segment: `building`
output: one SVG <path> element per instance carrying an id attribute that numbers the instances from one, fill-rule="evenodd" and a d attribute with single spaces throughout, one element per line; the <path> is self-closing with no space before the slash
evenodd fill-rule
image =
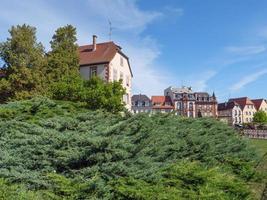
<path id="1" fill-rule="evenodd" d="M 218 104 L 218 117 L 221 121 L 225 122 L 230 125 L 242 124 L 243 122 L 242 115 L 242 111 L 241 107 L 237 102 L 233 101 L 229 102 L 227 102 Z"/>
<path id="2" fill-rule="evenodd" d="M 170 97 L 168 96 L 153 96 L 151 97 L 152 107 L 152 113 L 159 113 L 157 112 L 165 113 L 169 113 L 173 111 L 174 110 L 174 106 L 173 105 Z"/>
<path id="3" fill-rule="evenodd" d="M 215 94 L 211 95 L 205 92 L 193 92 L 192 88 L 190 87 L 184 87 L 184 86 L 181 88 L 169 87 L 163 91 L 165 96 L 169 96 L 174 106 L 174 109 L 177 115 L 178 115 L 195 118 L 196 117 L 217 117 L 217 102 Z"/>
<path id="4" fill-rule="evenodd" d="M 132 78 L 133 76 L 131 68 L 128 57 L 122 52 L 122 48 L 113 42 L 98 43 L 96 42 L 97 36 L 93 35 L 93 43 L 89 45 L 80 46 L 78 50 L 79 51 L 80 71 L 81 76 L 85 79 L 89 79 L 93 76 L 99 76 L 104 80 L 109 82 L 114 81 L 122 80 L 123 86 L 126 90 L 126 95 L 124 95 L 123 100 L 125 103 L 127 108 L 130 110 L 131 106 L 131 100 L 130 102 L 131 92 Z"/>
<path id="5" fill-rule="evenodd" d="M 137 95 L 133 95 L 131 99 L 132 104 L 131 107 L 131 111 L 134 113 L 143 113 L 141 112 L 151 113 L 152 109 L 152 103 L 150 99 L 150 98 L 145 95 L 141 94 Z"/>
<path id="6" fill-rule="evenodd" d="M 266 112 L 267 114 L 267 104 L 266 100 L 262 99 L 252 99 L 254 100 L 250 100 L 254 103 L 254 105 L 257 111 L 260 111 L 261 110 Z"/>
<path id="7" fill-rule="evenodd" d="M 242 111 L 242 122 L 244 123 L 248 123 L 253 122 L 253 117 L 256 111 L 257 111 L 253 102 L 247 97 L 243 97 L 239 98 L 235 98 L 229 99 L 228 103 L 229 102 L 235 102 L 240 105 L 240 107 Z"/>

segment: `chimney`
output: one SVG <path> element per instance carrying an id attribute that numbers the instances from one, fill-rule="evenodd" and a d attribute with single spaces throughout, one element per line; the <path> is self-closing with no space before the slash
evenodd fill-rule
<path id="1" fill-rule="evenodd" d="M 93 51 L 97 50 L 96 49 L 96 42 L 97 36 L 95 35 L 93 35 Z"/>

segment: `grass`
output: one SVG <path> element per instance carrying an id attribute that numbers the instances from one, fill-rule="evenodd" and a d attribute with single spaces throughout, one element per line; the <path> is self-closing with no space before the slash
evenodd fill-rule
<path id="1" fill-rule="evenodd" d="M 258 171 L 266 175 L 264 176 L 266 177 L 263 177 L 265 181 L 262 183 L 261 184 L 257 183 L 252 184 L 253 191 L 254 191 L 258 198 L 259 199 L 267 199 L 267 179 L 266 174 L 267 170 L 267 140 L 261 139 L 251 139 L 249 140 L 251 144 L 251 145 L 255 147 L 261 157 L 261 160 L 257 167 Z"/>

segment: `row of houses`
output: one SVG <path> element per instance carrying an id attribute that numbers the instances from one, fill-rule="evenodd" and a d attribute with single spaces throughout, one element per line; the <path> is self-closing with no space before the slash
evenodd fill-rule
<path id="1" fill-rule="evenodd" d="M 233 125 L 237 124 L 250 123 L 253 121 L 253 117 L 256 112 L 261 110 L 267 113 L 267 101 L 264 99 L 250 99 L 247 97 L 240 97 L 242 98 L 237 98 L 229 99 L 228 102 L 218 104 L 218 118 L 222 121 L 226 122 L 229 124 Z"/>
<path id="2" fill-rule="evenodd" d="M 158 113 L 156 112 L 167 113 L 172 112 L 178 115 L 189 117 L 217 117 L 217 101 L 216 97 L 214 93 L 211 95 L 206 92 L 194 92 L 191 87 L 187 87 L 183 86 L 182 88 L 171 87 L 165 88 L 163 96 L 152 96 L 151 99 L 145 95 L 141 94 L 135 95 L 132 96 L 132 112 L 135 113 L 145 112 L 152 113 Z"/>
<path id="3" fill-rule="evenodd" d="M 235 98 L 229 99 L 228 102 L 218 104 L 217 99 L 214 93 L 211 95 L 206 92 L 194 92 L 191 87 L 184 87 L 184 86 L 180 88 L 170 87 L 164 90 L 164 96 L 153 96 L 150 98 L 146 95 L 142 94 L 134 95 L 132 97 L 132 104 L 131 109 L 133 113 L 139 113 L 143 112 L 150 113 L 155 113 L 159 112 L 164 113 L 169 113 L 171 112 L 177 115 L 194 118 L 199 117 L 212 117 L 217 118 L 231 125 L 241 124 L 245 123 L 249 123 L 253 121 L 253 117 L 256 112 L 260 110 L 267 112 L 267 101 L 263 99 L 252 99 L 252 100 L 247 97 Z"/>

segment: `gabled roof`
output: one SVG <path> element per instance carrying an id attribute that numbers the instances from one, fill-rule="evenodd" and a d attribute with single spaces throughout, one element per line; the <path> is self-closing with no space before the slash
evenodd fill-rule
<path id="1" fill-rule="evenodd" d="M 131 99 L 133 102 L 136 101 L 150 101 L 149 97 L 145 96 L 147 95 L 140 94 L 138 95 L 133 95 Z"/>
<path id="2" fill-rule="evenodd" d="M 152 102 L 161 103 L 169 102 L 172 103 L 171 98 L 168 96 L 152 96 L 151 98 Z"/>
<path id="3" fill-rule="evenodd" d="M 240 106 L 237 102 L 233 101 L 229 102 L 227 102 L 218 104 L 218 111 L 227 110 L 233 109 L 235 106 Z"/>
<path id="4" fill-rule="evenodd" d="M 255 100 L 251 100 L 254 104 L 257 110 L 259 110 L 261 105 L 262 105 L 263 101 L 264 102 L 266 101 L 263 99 L 253 99 Z"/>
<path id="5" fill-rule="evenodd" d="M 254 103 L 247 97 L 242 97 L 240 98 L 233 98 L 229 99 L 229 102 L 235 101 L 237 103 L 241 106 L 242 110 L 243 110 L 246 105 L 254 105 Z"/>
<path id="6" fill-rule="evenodd" d="M 172 104 L 171 98 L 168 96 L 152 96 L 151 98 L 152 104 L 156 103 L 160 103 L 162 105 L 153 105 L 153 109 L 172 109 L 174 108 Z M 164 104 L 168 103 L 171 105 L 166 105 Z"/>
<path id="7" fill-rule="evenodd" d="M 90 45 L 79 46 L 78 50 L 79 56 L 79 64 L 80 66 L 98 64 L 107 63 L 111 62 L 114 57 L 115 57 L 116 53 L 120 53 L 121 55 L 127 59 L 131 74 L 133 76 L 129 61 L 129 59 L 121 50 L 122 48 L 114 43 L 115 42 L 107 42 L 103 43 L 97 43 L 96 46 L 96 50 L 93 51 L 93 46 L 92 44 Z"/>

